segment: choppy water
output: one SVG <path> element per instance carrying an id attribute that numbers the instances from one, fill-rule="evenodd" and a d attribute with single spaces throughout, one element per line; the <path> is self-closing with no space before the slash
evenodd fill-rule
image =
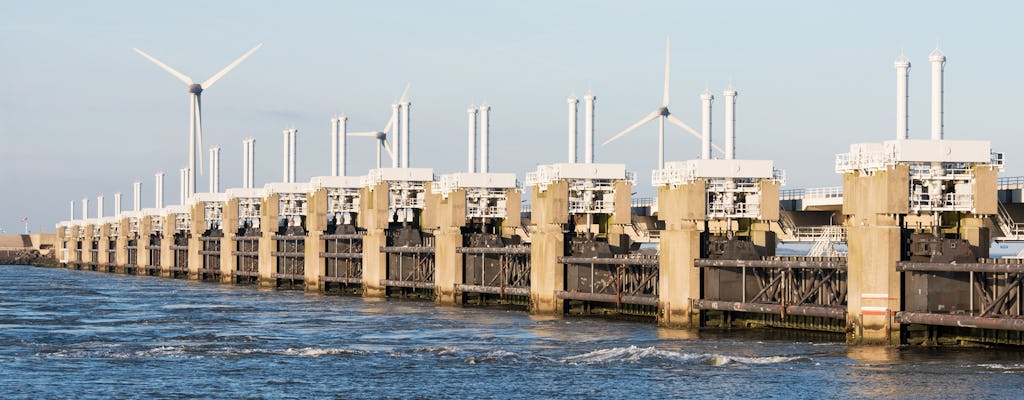
<path id="1" fill-rule="evenodd" d="M 822 398 L 847 397 L 970 398 L 1017 397 L 1024 382 L 1024 355 L 1016 350 L 948 349 L 855 349 L 839 343 L 756 334 L 695 333 L 662 329 L 649 324 L 590 319 L 534 318 L 522 312 L 434 306 L 431 302 L 391 301 L 318 295 L 153 278 L 15 266 L 0 267 L 0 398 L 623 398 Z"/>

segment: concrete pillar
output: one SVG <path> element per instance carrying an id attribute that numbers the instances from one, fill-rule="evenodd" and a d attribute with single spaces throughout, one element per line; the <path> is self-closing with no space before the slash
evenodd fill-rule
<path id="1" fill-rule="evenodd" d="M 752 243 L 762 256 L 775 256 L 777 244 L 777 237 L 775 232 L 771 230 L 770 224 L 766 221 L 759 221 L 751 224 L 750 229 L 750 238 Z"/>
<path id="2" fill-rule="evenodd" d="M 107 264 L 111 262 L 108 250 L 110 245 L 109 243 L 110 233 L 110 223 L 104 223 L 101 227 L 101 231 L 98 246 L 98 252 L 97 257 L 98 269 L 105 272 L 109 270 Z"/>
<path id="3" fill-rule="evenodd" d="M 500 234 L 504 237 L 510 237 L 518 233 L 517 230 L 522 227 L 521 218 L 522 211 L 521 202 L 522 193 L 517 189 L 508 189 L 505 191 L 506 199 L 506 216 L 501 225 L 502 230 Z"/>
<path id="4" fill-rule="evenodd" d="M 846 221 L 848 248 L 847 343 L 852 344 L 899 344 L 899 326 L 892 317 L 901 309 L 901 274 L 896 271 L 896 264 L 901 258 L 901 231 L 898 216 L 907 214 L 909 210 L 909 168 L 905 165 L 898 165 L 892 168 L 869 175 L 854 172 L 844 174 L 844 199 L 843 212 L 847 217 Z"/>
<path id="5" fill-rule="evenodd" d="M 82 268 L 87 269 L 88 268 L 87 264 L 97 261 L 92 258 L 91 248 L 93 240 L 93 233 L 94 225 L 86 225 L 82 228 L 84 232 L 82 243 L 81 260 L 83 265 Z"/>
<path id="6" fill-rule="evenodd" d="M 564 264 L 558 262 L 558 258 L 565 255 L 565 234 L 562 226 L 569 222 L 568 205 L 568 182 L 558 181 L 547 186 L 546 190 L 542 192 L 538 186 L 531 187 L 532 221 L 535 227 L 531 239 L 531 264 L 530 313 L 560 313 L 564 311 L 561 302 L 555 296 L 555 292 L 565 290 Z"/>
<path id="7" fill-rule="evenodd" d="M 970 217 L 963 218 L 960 222 L 961 238 L 967 240 L 978 257 L 987 258 L 990 256 L 991 240 L 990 230 L 985 225 L 985 219 L 975 215 Z"/>
<path id="8" fill-rule="evenodd" d="M 272 237 L 277 234 L 279 223 L 279 208 L 280 194 L 272 193 L 261 199 L 261 218 L 260 223 L 262 236 L 259 243 L 259 264 L 258 268 L 259 280 L 259 285 L 263 287 L 276 287 L 276 279 L 272 275 L 277 272 L 277 259 L 272 254 L 276 249 L 276 242 Z"/>
<path id="9" fill-rule="evenodd" d="M 440 304 L 457 304 L 461 303 L 455 291 L 455 285 L 463 283 L 463 255 L 457 252 L 457 248 L 463 246 L 463 237 L 461 229 L 466 225 L 466 191 L 461 189 L 449 193 L 446 199 L 439 194 L 432 193 L 428 194 L 427 206 L 436 217 L 433 221 L 436 229 L 434 233 L 435 245 L 435 264 L 434 283 L 435 301 Z"/>
<path id="10" fill-rule="evenodd" d="M 174 233 L 176 233 L 175 218 L 173 214 L 169 214 L 163 217 L 163 234 L 160 246 L 160 252 L 161 260 L 159 260 L 160 272 L 160 277 L 172 277 L 173 273 L 168 269 L 174 267 L 175 254 L 171 247 L 174 243 Z"/>
<path id="11" fill-rule="evenodd" d="M 686 222 L 668 226 L 661 232 L 659 256 L 659 324 L 663 326 L 676 327 L 695 328 L 699 327 L 698 312 L 691 307 L 692 301 L 699 298 L 701 289 L 700 270 L 694 267 L 694 260 L 700 257 L 701 234 L 696 223 Z"/>
<path id="12" fill-rule="evenodd" d="M 138 269 L 135 274 L 142 274 L 143 270 L 142 268 L 148 265 L 152 265 L 147 247 L 150 245 L 152 230 L 151 220 L 148 216 L 139 217 L 139 237 L 137 240 L 137 264 Z"/>
<path id="13" fill-rule="evenodd" d="M 326 213 L 328 200 L 327 200 L 327 188 L 320 188 L 307 194 L 307 215 L 306 222 L 307 236 L 305 240 L 304 273 L 305 290 L 318 292 L 323 288 L 319 278 L 326 274 L 325 263 L 320 255 L 325 249 L 325 243 L 321 238 L 327 226 L 327 218 Z"/>
<path id="14" fill-rule="evenodd" d="M 119 226 L 119 235 L 116 240 L 115 247 L 115 272 L 122 274 L 126 272 L 125 266 L 127 265 L 128 261 L 128 249 L 127 249 L 129 237 L 131 234 L 129 226 L 129 219 L 122 217 L 117 222 Z"/>
<path id="15" fill-rule="evenodd" d="M 232 273 L 237 269 L 237 257 L 232 254 L 237 248 L 235 239 L 238 229 L 238 204 L 239 202 L 237 198 L 229 198 L 224 204 L 222 218 L 222 227 L 223 237 L 221 241 L 221 272 L 220 274 L 222 283 L 232 283 Z"/>
<path id="16" fill-rule="evenodd" d="M 706 217 L 706 186 L 704 180 L 698 180 L 692 183 L 673 188 L 666 186 L 659 188 L 658 199 L 659 208 L 658 219 L 665 222 L 665 228 L 661 233 L 659 245 L 659 324 L 664 326 L 694 328 L 699 326 L 699 312 L 691 307 L 693 300 L 699 299 L 701 291 L 700 270 L 694 266 L 694 260 L 701 257 L 701 227 Z"/>
<path id="17" fill-rule="evenodd" d="M 69 254 L 68 257 L 68 266 L 70 266 L 76 262 L 80 262 L 81 260 L 77 252 L 78 245 L 80 241 L 78 239 L 78 232 L 83 228 L 80 226 L 71 226 L 69 230 L 68 247 Z"/>
<path id="18" fill-rule="evenodd" d="M 625 226 L 632 224 L 631 203 L 632 183 L 628 181 L 619 181 L 614 183 L 614 195 L 615 210 L 609 221 L 607 234 L 608 242 L 612 246 L 628 249 L 630 245 L 630 239 L 625 230 Z"/>
<path id="19" fill-rule="evenodd" d="M 68 238 L 65 235 L 65 229 L 59 225 L 56 230 L 56 243 L 55 247 L 56 251 L 55 256 L 59 262 L 63 260 L 63 254 L 68 251 L 68 247 L 66 242 Z M 63 266 L 66 267 L 66 265 Z"/>
<path id="20" fill-rule="evenodd" d="M 360 226 L 367 230 L 363 240 L 363 276 L 364 296 L 371 297 L 382 297 L 386 295 L 386 291 L 379 281 L 386 278 L 386 255 L 379 250 L 386 245 L 385 231 L 388 226 L 388 186 L 386 182 L 381 182 L 374 186 L 360 189 L 360 212 L 358 216 Z"/>
<path id="21" fill-rule="evenodd" d="M 200 253 L 203 247 L 203 243 L 200 239 L 206 230 L 205 209 L 205 202 L 199 201 L 191 205 L 190 214 L 190 237 L 188 241 L 188 279 L 193 280 L 200 280 L 200 275 L 199 270 L 202 266 L 202 256 Z"/>

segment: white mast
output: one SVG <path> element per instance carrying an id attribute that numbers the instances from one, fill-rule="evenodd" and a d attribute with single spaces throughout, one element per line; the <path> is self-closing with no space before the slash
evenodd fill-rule
<path id="1" fill-rule="evenodd" d="M 89 219 L 88 214 L 88 210 L 89 202 L 88 198 L 83 198 L 82 201 L 82 208 L 83 220 Z"/>
<path id="2" fill-rule="evenodd" d="M 734 159 L 735 155 L 735 98 L 738 94 L 737 91 L 730 87 L 723 92 L 726 100 L 725 109 L 726 118 L 725 121 L 725 159 Z"/>
<path id="3" fill-rule="evenodd" d="M 282 182 L 288 182 L 289 172 L 289 159 L 290 131 L 289 129 L 283 130 L 283 135 L 282 176 Z"/>
<path id="4" fill-rule="evenodd" d="M 338 134 L 339 126 L 338 128 L 339 118 L 332 118 L 331 121 L 331 176 L 339 176 L 338 165 Z"/>
<path id="5" fill-rule="evenodd" d="M 931 140 L 943 140 L 943 101 L 944 89 L 943 91 L 944 82 L 943 69 L 946 58 L 940 50 L 936 48 L 930 55 L 929 59 L 932 69 L 931 73 L 932 83 L 931 87 L 932 91 L 931 96 L 931 116 L 932 120 L 931 135 Z"/>
<path id="6" fill-rule="evenodd" d="M 589 164 L 593 163 L 594 155 L 594 125 L 596 96 L 588 93 L 584 98 L 585 106 L 585 133 L 584 144 L 585 148 L 584 163 Z"/>
<path id="7" fill-rule="evenodd" d="M 70 217 L 69 221 L 74 221 L 75 219 L 75 203 L 73 200 L 69 202 L 70 208 Z"/>
<path id="8" fill-rule="evenodd" d="M 909 139 L 908 112 L 909 95 L 908 91 L 909 71 L 911 64 L 907 58 L 901 55 L 894 63 L 897 73 L 897 92 L 896 139 Z"/>
<path id="9" fill-rule="evenodd" d="M 573 96 L 568 98 L 569 112 L 568 118 L 569 123 L 568 134 L 568 163 L 573 164 L 577 162 L 577 143 L 578 129 L 577 125 L 578 115 L 578 104 L 579 102 L 577 98 Z"/>
<path id="10" fill-rule="evenodd" d="M 155 174 L 156 181 L 156 185 L 155 191 L 156 197 L 154 205 L 155 208 L 163 208 L 163 188 L 164 172 L 160 171 Z"/>
<path id="11" fill-rule="evenodd" d="M 219 158 L 221 147 L 212 147 L 209 149 L 210 169 L 209 192 L 212 193 L 218 193 L 219 191 L 220 165 Z"/>
<path id="12" fill-rule="evenodd" d="M 135 181 L 133 184 L 133 211 L 138 213 L 141 209 L 141 197 L 142 181 Z"/>
<path id="13" fill-rule="evenodd" d="M 103 218 L 104 216 L 104 196 L 102 195 L 98 195 L 97 198 L 97 218 Z"/>
<path id="14" fill-rule="evenodd" d="M 298 130 L 294 128 L 290 129 L 289 146 L 289 172 L 288 183 L 294 183 L 296 179 L 296 171 L 297 139 L 297 134 Z"/>
<path id="15" fill-rule="evenodd" d="M 122 197 L 122 193 L 120 192 L 115 192 L 114 195 L 114 216 L 116 217 L 120 217 L 122 212 L 121 203 Z"/>
<path id="16" fill-rule="evenodd" d="M 484 173 L 489 173 L 489 112 L 491 107 L 485 104 L 480 106 L 480 122 L 481 136 L 480 165 L 479 172 Z"/>
<path id="17" fill-rule="evenodd" d="M 392 167 L 396 168 L 400 167 L 401 143 L 401 116 L 400 103 L 396 103 L 392 104 L 392 111 L 393 109 L 392 118 L 394 122 L 392 126 L 392 146 L 393 150 L 392 159 Z"/>
<path id="18" fill-rule="evenodd" d="M 337 139 L 338 143 L 337 154 L 338 154 L 337 161 L 337 176 L 346 176 L 347 172 L 346 162 L 347 164 L 347 117 L 343 115 L 337 119 L 338 131 Z"/>
<path id="19" fill-rule="evenodd" d="M 701 94 L 702 106 L 702 153 L 701 158 L 705 160 L 711 159 L 711 145 L 712 141 L 711 122 L 711 108 L 714 97 L 710 91 L 706 90 Z"/>
<path id="20" fill-rule="evenodd" d="M 179 205 L 184 205 L 185 201 L 188 196 L 187 189 L 189 183 L 188 181 L 190 176 L 188 172 L 188 168 L 181 168 L 180 171 L 179 200 Z"/>
<path id="21" fill-rule="evenodd" d="M 468 173 L 475 173 L 477 160 L 476 149 L 477 123 L 477 110 L 476 106 L 471 106 L 467 109 L 468 127 L 468 151 L 467 155 L 468 159 Z"/>
<path id="22" fill-rule="evenodd" d="M 401 149 L 400 166 L 404 168 L 409 168 L 410 140 L 410 111 L 411 103 L 407 101 L 401 103 L 401 109 L 402 121 L 401 125 L 402 131 L 401 137 L 402 141 Z"/>

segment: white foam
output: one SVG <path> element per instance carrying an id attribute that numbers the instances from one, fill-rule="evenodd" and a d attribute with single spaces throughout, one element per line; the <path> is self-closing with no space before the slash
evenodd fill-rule
<path id="1" fill-rule="evenodd" d="M 699 354 L 657 349 L 653 347 L 642 347 L 631 346 L 596 350 L 583 354 L 564 358 L 562 362 L 573 364 L 634 363 L 649 359 L 664 360 L 687 363 L 702 363 L 714 366 L 719 366 L 734 363 L 750 365 L 764 365 L 790 362 L 800 360 L 812 361 L 808 357 L 794 356 L 741 356 L 717 354 Z"/>

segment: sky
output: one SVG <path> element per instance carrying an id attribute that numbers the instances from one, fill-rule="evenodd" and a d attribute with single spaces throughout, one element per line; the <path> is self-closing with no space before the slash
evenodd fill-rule
<path id="1" fill-rule="evenodd" d="M 260 42 L 263 47 L 203 94 L 204 145 L 221 147 L 221 188 L 241 186 L 242 139 L 256 138 L 256 186 L 281 181 L 282 129 L 298 128 L 297 181 L 330 174 L 330 118 L 346 114 L 350 131 L 382 130 L 405 84 L 411 84 L 411 167 L 431 167 L 438 175 L 466 170 L 466 108 L 483 103 L 491 105 L 491 172 L 515 172 L 521 181 L 538 166 L 567 160 L 567 96 L 597 95 L 595 133 L 599 145 L 661 105 L 666 37 L 671 37 L 671 112 L 699 130 L 701 91 L 716 93 L 712 119 L 715 145 L 723 145 L 724 91 L 730 85 L 737 90 L 736 158 L 772 160 L 789 175 L 785 189 L 839 185 L 833 158 L 854 144 L 895 138 L 895 58 L 904 53 L 910 60 L 910 136 L 929 137 L 930 77 L 927 55 L 938 46 L 946 55 L 945 138 L 992 141 L 993 149 L 1007 154 L 1004 176 L 1024 175 L 1020 158 L 1024 80 L 1017 71 L 1024 65 L 1024 3 L 941 1 L 786 2 L 600 1 L 419 2 L 415 1 L 169 1 L 37 1 L 0 2 L 0 191 L 0 231 L 21 233 L 21 219 L 28 216 L 31 230 L 53 232 L 55 223 L 69 217 L 69 201 L 75 201 L 79 218 L 81 198 L 90 198 L 90 216 L 95 216 L 96 195 L 105 195 L 105 216 L 113 214 L 113 192 L 122 192 L 122 209 L 131 207 L 132 181 L 143 181 L 142 207 L 154 205 L 154 172 L 165 171 L 165 205 L 178 201 L 178 170 L 187 164 L 189 100 L 185 85 L 131 50 L 138 47 L 200 83 Z M 656 167 L 657 125 L 652 123 L 595 152 L 596 163 L 623 163 L 638 176 L 636 196 L 651 196 L 650 171 Z M 700 140 L 669 124 L 665 135 L 667 161 L 699 158 Z M 350 137 L 348 175 L 362 175 L 375 164 L 372 139 Z M 197 190 L 206 191 L 208 177 L 199 176 Z"/>

